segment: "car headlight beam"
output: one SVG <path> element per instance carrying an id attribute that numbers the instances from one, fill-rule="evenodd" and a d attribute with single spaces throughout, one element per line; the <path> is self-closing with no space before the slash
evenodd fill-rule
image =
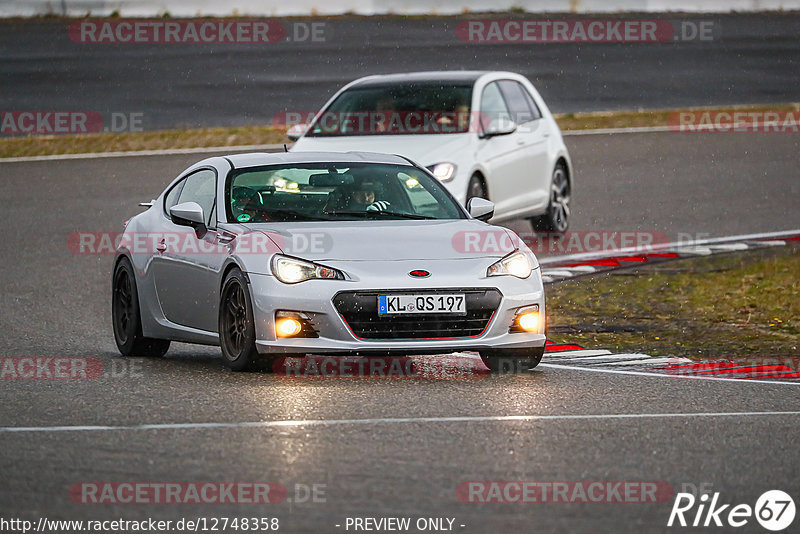
<path id="1" fill-rule="evenodd" d="M 300 321 L 291 317 L 279 318 L 276 324 L 276 332 L 279 337 L 289 337 L 294 336 L 301 332 L 302 328 L 302 325 Z"/>
<path id="2" fill-rule="evenodd" d="M 342 272 L 335 269 L 311 262 L 277 254 L 273 257 L 272 264 L 272 270 L 277 279 L 286 284 L 294 284 L 313 279 L 336 279 L 343 280 L 344 276 Z"/>
<path id="3" fill-rule="evenodd" d="M 487 271 L 487 276 L 496 276 L 509 275 L 524 279 L 529 277 L 533 271 L 533 266 L 528 256 L 524 253 L 520 251 L 516 251 L 506 256 L 489 267 Z"/>
<path id="4" fill-rule="evenodd" d="M 451 180 L 454 178 L 457 168 L 455 164 L 447 162 L 441 162 L 427 167 L 436 178 L 442 182 L 446 182 Z"/>
<path id="5" fill-rule="evenodd" d="M 542 322 L 543 320 L 538 304 L 518 309 L 513 319 L 508 333 L 537 333 L 541 330 L 544 331 Z"/>
<path id="6" fill-rule="evenodd" d="M 307 313 L 298 311 L 277 310 L 275 314 L 275 332 L 277 338 L 318 338 L 319 336 L 311 318 Z"/>
<path id="7" fill-rule="evenodd" d="M 520 327 L 524 330 L 530 332 L 534 332 L 538 331 L 539 317 L 538 312 L 527 312 L 527 313 L 520 315 L 517 321 Z"/>

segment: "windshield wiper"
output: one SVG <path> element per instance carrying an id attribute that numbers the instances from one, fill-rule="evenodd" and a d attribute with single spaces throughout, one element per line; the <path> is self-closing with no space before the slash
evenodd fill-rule
<path id="1" fill-rule="evenodd" d="M 374 210 L 336 210 L 334 211 L 329 211 L 323 212 L 327 215 L 356 215 L 364 217 L 375 216 L 395 217 L 418 220 L 435 220 L 435 217 L 433 217 L 422 215 L 405 213 Z"/>

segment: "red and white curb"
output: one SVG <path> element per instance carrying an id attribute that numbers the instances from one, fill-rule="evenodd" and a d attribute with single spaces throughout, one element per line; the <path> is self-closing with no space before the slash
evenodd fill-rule
<path id="1" fill-rule="evenodd" d="M 727 361 L 723 360 L 699 363 L 684 357 L 656 357 L 642 353 L 616 353 L 603 349 L 586 349 L 580 345 L 570 344 L 556 344 L 548 340 L 542 362 L 543 366 L 565 367 L 601 370 L 620 369 L 673 376 L 680 376 L 696 378 L 714 378 L 754 380 L 786 381 L 800 384 L 800 358 L 763 359 L 761 363 Z"/>
<path id="2" fill-rule="evenodd" d="M 758 380 L 772 382 L 800 384 L 800 358 L 760 358 L 758 363 L 721 360 L 699 363 L 684 357 L 656 357 L 642 353 L 614 353 L 605 349 L 586 349 L 578 345 L 558 344 L 548 341 L 542 363 L 545 367 L 570 368 L 630 374 L 648 374 L 729 380 Z M 674 243 L 652 247 L 648 250 L 626 249 L 552 257 L 541 259 L 543 282 L 549 284 L 571 278 L 639 265 L 693 257 L 779 246 L 800 242 L 800 230 L 734 236 L 683 243 Z"/>
<path id="3" fill-rule="evenodd" d="M 786 245 L 793 242 L 800 242 L 800 229 L 791 231 L 735 236 L 679 243 L 672 243 L 661 245 L 654 245 L 646 250 L 635 248 L 543 258 L 540 261 L 543 282 L 548 284 L 571 278 L 635 266 L 698 256 L 708 256 L 716 254 Z"/>
<path id="4" fill-rule="evenodd" d="M 679 357 L 654 357 L 650 355 L 641 353 L 613 353 L 609 350 L 603 349 L 586 349 L 578 345 L 570 344 L 557 344 L 548 340 L 542 362 L 572 365 L 602 367 L 608 366 L 641 369 L 656 368 L 691 363 L 691 359 Z"/>

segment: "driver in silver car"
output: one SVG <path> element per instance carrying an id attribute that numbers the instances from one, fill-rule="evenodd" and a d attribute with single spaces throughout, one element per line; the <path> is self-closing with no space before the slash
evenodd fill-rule
<path id="1" fill-rule="evenodd" d="M 350 185 L 342 186 L 331 192 L 325 211 L 385 211 L 391 206 L 390 202 L 383 200 L 376 201 L 376 185 L 370 182 L 362 182 L 357 185 Z"/>

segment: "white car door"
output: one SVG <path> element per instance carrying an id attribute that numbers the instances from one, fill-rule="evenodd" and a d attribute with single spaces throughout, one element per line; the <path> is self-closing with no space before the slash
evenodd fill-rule
<path id="1" fill-rule="evenodd" d="M 548 138 L 550 134 L 546 121 L 542 120 L 542 115 L 531 96 L 522 84 L 513 80 L 500 80 L 498 84 L 508 106 L 512 119 L 518 126 L 515 141 L 521 149 L 518 155 L 522 164 L 521 171 L 504 177 L 510 187 L 515 193 L 509 203 L 509 211 L 532 211 L 541 212 L 547 204 L 552 169 L 548 168 Z"/>
<path id="2" fill-rule="evenodd" d="M 520 187 L 526 173 L 525 148 L 525 138 L 517 131 L 507 134 L 480 137 L 475 156 L 487 170 L 486 178 L 489 197 L 495 204 L 497 216 L 513 210 L 519 203 L 516 197 L 520 194 Z M 480 100 L 479 119 L 482 133 L 499 124 L 508 124 L 513 118 L 497 82 L 493 82 L 484 87 Z"/>

